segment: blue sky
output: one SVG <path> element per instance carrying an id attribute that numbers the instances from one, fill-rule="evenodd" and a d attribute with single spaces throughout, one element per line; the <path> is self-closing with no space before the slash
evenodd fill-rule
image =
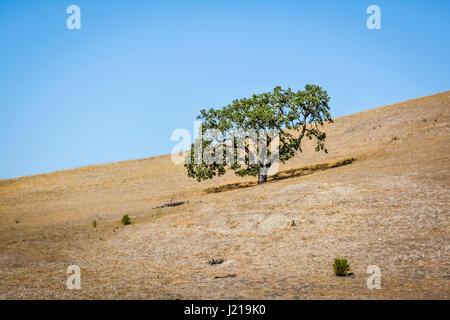
<path id="1" fill-rule="evenodd" d="M 340 116 L 450 89 L 449 62 L 450 1 L 262 1 L 241 0 L 173 1 L 100 0 L 42 1 L 0 0 L 0 178 L 9 178 L 102 163 L 146 157 L 169 153 L 176 143 L 170 140 L 172 130 L 179 128 L 193 129 L 193 121 L 201 108 L 223 106 L 235 99 L 270 90 L 277 85 L 300 90 L 307 83 L 320 84 L 331 95 L 332 116 Z M 66 7 L 76 3 L 81 9 L 81 30 L 67 30 L 66 25 Z M 369 30 L 366 26 L 366 7 L 376 3 L 381 9 L 381 30 Z"/>

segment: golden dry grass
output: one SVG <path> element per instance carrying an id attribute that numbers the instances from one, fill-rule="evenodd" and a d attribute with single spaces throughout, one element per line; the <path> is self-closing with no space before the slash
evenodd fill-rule
<path id="1" fill-rule="evenodd" d="M 108 164 L 0 181 L 0 242 L 0 299 L 123 298 L 156 299 L 190 298 L 321 299 L 376 299 L 409 298 L 416 299 L 449 299 L 450 263 L 449 205 L 450 201 L 450 91 L 437 94 L 338 118 L 326 128 L 329 154 L 315 153 L 308 140 L 303 147 L 304 152 L 281 167 L 284 174 L 292 177 L 252 187 L 205 194 L 205 189 L 229 185 L 253 184 L 254 180 L 229 174 L 217 179 L 200 183 L 187 178 L 184 167 L 173 165 L 169 155 Z M 80 266 L 82 274 L 82 290 L 66 289 L 66 267 L 73 264 Z M 382 270 L 382 290 L 367 290 L 366 267 L 377 264 Z M 334 275 L 332 265 L 335 257 L 347 258 L 355 276 L 342 278 Z M 349 158 L 358 158 L 351 165 L 339 166 L 330 170 L 311 170 L 325 163 L 331 164 Z M 173 198 L 176 202 L 190 200 L 187 206 L 153 209 Z M 132 224 L 125 226 L 120 223 L 123 214 L 129 214 Z M 225 259 L 222 264 L 208 265 L 212 258 Z M 91 226 L 94 219 L 97 223 L 96 229 Z"/>

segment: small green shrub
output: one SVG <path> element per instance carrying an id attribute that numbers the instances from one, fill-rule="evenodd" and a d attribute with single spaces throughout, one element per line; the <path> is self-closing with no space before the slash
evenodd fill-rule
<path id="1" fill-rule="evenodd" d="M 131 222 L 131 220 L 127 214 L 125 214 L 122 219 L 121 221 L 123 225 L 129 225 Z"/>
<path id="2" fill-rule="evenodd" d="M 350 268 L 350 267 L 347 262 L 347 259 L 343 259 L 335 258 L 333 266 L 334 272 L 337 276 L 346 276 Z"/>
<path id="3" fill-rule="evenodd" d="M 93 220 L 92 224 L 93 228 L 96 228 L 97 224 L 96 220 Z"/>

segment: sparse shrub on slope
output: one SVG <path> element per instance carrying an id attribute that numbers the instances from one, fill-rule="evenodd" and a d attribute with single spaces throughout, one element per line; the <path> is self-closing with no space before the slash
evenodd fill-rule
<path id="1" fill-rule="evenodd" d="M 127 214 L 125 214 L 122 219 L 121 221 L 123 225 L 129 225 L 131 222 L 131 220 Z"/>
<path id="2" fill-rule="evenodd" d="M 333 266 L 334 272 L 337 276 L 345 276 L 347 275 L 350 268 L 350 267 L 347 262 L 347 259 L 343 259 L 335 258 Z"/>

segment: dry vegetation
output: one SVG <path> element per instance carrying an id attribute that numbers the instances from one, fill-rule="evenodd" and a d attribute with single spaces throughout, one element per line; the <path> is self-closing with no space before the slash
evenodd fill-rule
<path id="1" fill-rule="evenodd" d="M 450 264 L 449 192 L 450 176 L 450 91 L 339 118 L 327 128 L 329 154 L 317 154 L 305 144 L 305 152 L 281 167 L 282 172 L 269 183 L 248 188 L 255 181 L 228 174 L 216 180 L 199 183 L 186 177 L 184 167 L 172 164 L 168 155 L 0 181 L 0 298 L 56 299 L 67 298 L 139 299 L 210 298 L 302 299 L 323 298 L 342 299 L 449 298 Z M 382 290 L 367 290 L 366 267 L 377 264 L 382 270 Z M 79 265 L 82 273 L 81 290 L 69 290 L 65 287 L 67 266 Z M 350 277 L 335 277 L 332 264 L 336 257 L 347 258 L 354 276 Z M 152 209 L 171 200 L 190 202 L 182 206 Z M 123 225 L 120 220 L 127 213 L 132 224 Z"/>

